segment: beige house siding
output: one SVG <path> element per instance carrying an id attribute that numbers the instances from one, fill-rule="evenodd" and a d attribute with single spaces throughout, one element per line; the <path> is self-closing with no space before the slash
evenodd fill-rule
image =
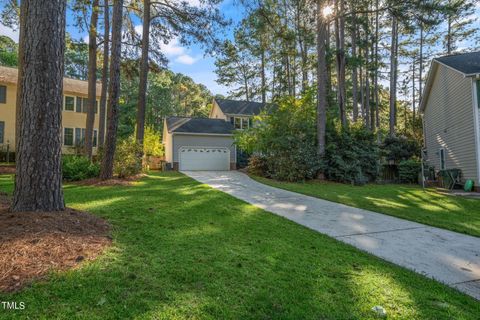
<path id="1" fill-rule="evenodd" d="M 163 136 L 163 140 L 165 153 L 165 160 L 167 163 L 171 163 L 173 162 L 172 143 L 172 138 L 173 138 L 172 134 L 168 133 L 166 122 L 164 122 Z"/>
<path id="2" fill-rule="evenodd" d="M 464 179 L 474 179 L 478 184 L 477 164 L 475 118 L 472 97 L 472 80 L 449 68 L 439 64 L 434 76 L 433 81 L 424 112 L 424 135 L 428 163 L 434 166 L 437 171 L 441 169 L 440 158 L 440 149 L 444 148 L 446 157 L 446 169 L 461 168 Z"/>
<path id="3" fill-rule="evenodd" d="M 0 103 L 0 121 L 4 121 L 4 143 L 0 145 L 4 150 L 8 142 L 10 151 L 15 151 L 15 136 L 16 114 L 16 98 L 17 86 L 8 82 L 1 81 L 2 79 L 0 76 L 0 86 L 7 86 L 7 95 L 6 104 Z M 66 111 L 63 104 L 62 109 L 62 153 L 69 154 L 76 152 L 76 147 L 64 146 L 63 143 L 63 128 L 72 128 L 75 132 L 75 128 L 86 128 L 86 113 L 80 113 L 75 111 Z M 78 88 L 81 93 L 72 91 L 74 89 L 70 87 L 70 91 L 64 92 L 66 96 L 70 96 L 75 97 L 75 104 L 76 102 L 76 97 L 81 97 L 86 99 L 89 96 L 83 92 L 83 88 Z M 94 130 L 97 130 L 97 134 L 98 136 L 99 120 L 98 111 L 95 115 L 94 124 Z M 85 82 L 77 80 L 74 81 L 70 79 L 72 83 Z M 97 95 L 97 100 L 99 100 L 101 96 Z M 94 155 L 97 148 L 93 148 Z"/>
<path id="4" fill-rule="evenodd" d="M 236 163 L 236 157 L 234 141 L 232 136 L 208 135 L 202 135 L 178 134 L 174 134 L 173 137 L 172 151 L 173 153 L 173 163 L 178 162 L 179 160 L 178 150 L 182 147 L 194 146 L 199 147 L 225 147 L 230 149 L 230 163 Z"/>
<path id="5" fill-rule="evenodd" d="M 221 119 L 228 120 L 227 117 L 222 111 L 214 99 L 213 102 L 212 110 L 211 110 L 209 118 L 216 119 Z"/>

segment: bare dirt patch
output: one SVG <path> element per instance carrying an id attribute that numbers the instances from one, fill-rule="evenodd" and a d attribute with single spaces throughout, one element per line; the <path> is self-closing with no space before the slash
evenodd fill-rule
<path id="1" fill-rule="evenodd" d="M 95 178 L 78 181 L 73 183 L 77 185 L 94 186 L 128 186 L 133 185 L 133 183 L 137 181 L 146 176 L 145 174 L 138 174 L 136 175 L 124 178 L 115 178 L 107 180 L 102 180 L 98 178 Z"/>
<path id="2" fill-rule="evenodd" d="M 76 267 L 84 261 L 93 260 L 99 255 L 111 244 L 110 231 L 110 225 L 104 220 L 88 213 L 70 209 L 60 212 L 25 212 L 15 213 L 9 212 L 10 198 L 5 194 L 0 194 L 0 291 L 17 291 L 35 279 L 43 278 L 51 271 L 61 271 Z"/>

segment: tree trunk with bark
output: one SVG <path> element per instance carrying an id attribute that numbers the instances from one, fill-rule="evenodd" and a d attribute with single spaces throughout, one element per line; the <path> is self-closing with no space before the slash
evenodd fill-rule
<path id="1" fill-rule="evenodd" d="M 118 121 L 118 111 L 120 88 L 120 69 L 122 26 L 123 4 L 123 0 L 113 0 L 112 32 L 110 74 L 108 93 L 108 106 L 107 133 L 101 167 L 100 178 L 104 180 L 111 179 L 113 175 L 114 156 L 116 148 Z"/>
<path id="2" fill-rule="evenodd" d="M 345 8 L 344 0 L 337 0 L 336 6 L 336 10 L 338 17 L 336 18 L 335 29 L 336 46 L 337 74 L 337 101 L 339 109 L 339 113 L 342 126 L 344 129 L 347 125 L 346 110 L 346 85 L 345 80 L 346 76 L 346 72 L 345 70 L 346 66 L 345 49 L 344 50 L 345 42 L 345 20 L 344 16 Z"/>
<path id="3" fill-rule="evenodd" d="M 93 137 L 93 131 L 95 115 L 96 101 L 96 77 L 97 65 L 96 67 L 97 59 L 97 28 L 99 4 L 99 0 L 93 0 L 92 5 L 92 10 L 89 31 L 89 50 L 88 73 L 88 99 L 86 120 L 85 141 L 85 154 L 91 161 L 92 157 Z"/>
<path id="4" fill-rule="evenodd" d="M 398 34 L 398 22 L 396 16 L 392 14 L 392 32 L 391 37 L 390 60 L 391 67 L 390 72 L 390 96 L 389 107 L 390 111 L 389 120 L 389 132 L 390 136 L 395 136 L 396 112 L 396 99 L 397 77 L 397 72 Z"/>
<path id="5" fill-rule="evenodd" d="M 99 109 L 99 121 L 98 144 L 98 149 L 103 148 L 105 139 L 106 109 L 107 97 L 108 75 L 109 63 L 110 33 L 109 0 L 104 0 L 104 31 L 103 54 L 102 79 L 102 86 L 100 102 Z"/>
<path id="6" fill-rule="evenodd" d="M 357 122 L 359 113 L 358 106 L 358 71 L 356 58 L 357 56 L 357 36 L 356 38 L 357 33 L 356 28 L 357 23 L 356 22 L 355 7 L 353 7 L 351 36 L 352 45 L 351 46 L 353 63 L 352 68 L 352 100 L 353 118 L 353 122 Z"/>
<path id="7" fill-rule="evenodd" d="M 327 32 L 327 23 L 322 15 L 322 8 L 323 0 L 317 0 L 317 23 L 316 27 L 317 37 L 317 120 L 317 153 L 320 158 L 325 154 L 326 134 L 326 120 L 327 98 L 327 88 L 328 84 L 326 48 L 328 35 Z"/>
<path id="8" fill-rule="evenodd" d="M 17 102 L 17 115 L 16 170 L 14 196 L 12 207 L 12 211 L 59 211 L 65 209 L 62 187 L 61 156 L 62 139 L 61 130 L 62 120 L 64 57 L 65 45 L 66 0 L 54 0 L 42 2 L 35 0 L 21 0 L 20 36 L 19 43 L 20 48 L 19 73 L 19 98 Z"/>
<path id="9" fill-rule="evenodd" d="M 140 65 L 140 74 L 139 93 L 137 109 L 136 130 L 136 141 L 139 147 L 138 149 L 139 153 L 137 156 L 139 157 L 138 161 L 142 161 L 143 155 L 143 146 L 145 126 L 146 98 L 147 85 L 149 66 L 149 46 L 150 24 L 151 15 L 150 14 L 151 7 L 150 0 L 144 0 L 143 22 L 142 41 L 142 51 Z"/>

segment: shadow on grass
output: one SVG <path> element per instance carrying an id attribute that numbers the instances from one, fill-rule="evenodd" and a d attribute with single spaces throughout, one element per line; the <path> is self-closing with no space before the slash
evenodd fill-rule
<path id="1" fill-rule="evenodd" d="M 114 248 L 97 261 L 84 265 L 81 269 L 54 275 L 46 282 L 40 282 L 20 293 L 12 295 L 0 294 L 0 301 L 24 301 L 26 310 L 0 313 L 0 318 L 24 317 L 53 319 L 60 318 L 107 319 L 131 318 L 140 319 L 204 318 L 217 319 L 362 319 L 374 317 L 370 309 L 375 305 L 383 305 L 391 317 L 428 319 L 447 318 L 457 314 L 459 318 L 475 318 L 480 312 L 480 305 L 472 299 L 442 285 L 385 262 L 324 236 L 202 185 L 177 173 L 153 174 L 131 187 L 105 187 L 65 186 L 67 205 L 105 217 L 114 225 Z M 0 178 L 0 187 L 9 189 L 8 182 Z"/>

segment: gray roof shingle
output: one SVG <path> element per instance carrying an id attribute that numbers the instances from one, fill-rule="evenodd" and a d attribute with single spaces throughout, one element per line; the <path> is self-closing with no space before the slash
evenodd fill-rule
<path id="1" fill-rule="evenodd" d="M 232 134 L 234 129 L 232 124 L 221 119 L 199 118 L 175 117 L 167 117 L 166 120 L 167 129 L 169 133 L 194 133 L 217 134 Z"/>
<path id="2" fill-rule="evenodd" d="M 436 58 L 435 60 L 456 70 L 466 75 L 471 75 L 480 73 L 480 51 L 474 52 L 452 55 Z"/>
<path id="3" fill-rule="evenodd" d="M 269 105 L 265 103 L 254 102 L 250 101 L 243 101 L 235 100 L 221 99 L 215 98 L 216 102 L 222 111 L 222 112 L 226 114 L 239 115 L 246 115 L 251 116 L 260 114 L 263 109 Z"/>

